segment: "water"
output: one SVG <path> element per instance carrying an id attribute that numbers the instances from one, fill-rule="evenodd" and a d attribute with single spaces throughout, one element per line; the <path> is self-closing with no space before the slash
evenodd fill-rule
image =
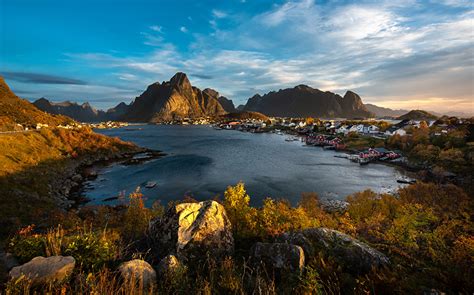
<path id="1" fill-rule="evenodd" d="M 97 179 L 87 183 L 85 194 L 95 203 L 103 203 L 104 199 L 116 196 L 121 192 L 128 194 L 140 185 L 149 205 L 158 198 L 164 205 L 171 200 L 181 199 L 185 194 L 200 200 L 222 196 L 227 186 L 243 181 L 254 205 L 260 205 L 264 197 L 286 198 L 293 204 L 297 204 L 302 192 L 316 192 L 325 198 L 343 199 L 349 194 L 369 188 L 378 192 L 394 190 L 400 185 L 395 181 L 403 176 L 403 172 L 389 166 L 377 164 L 361 166 L 346 159 L 333 157 L 337 152 L 308 146 L 298 141 L 288 142 L 284 140 L 287 136 L 267 133 L 254 134 L 235 131 L 215 130 L 207 126 L 196 126 L 144 125 L 142 130 L 127 131 L 123 128 L 97 131 L 110 136 L 116 136 L 124 140 L 133 142 L 140 146 L 163 151 L 167 156 L 140 165 L 132 166 L 115 165 L 102 168 Z M 144 186 L 149 181 L 156 181 L 157 185 L 150 189 Z"/>

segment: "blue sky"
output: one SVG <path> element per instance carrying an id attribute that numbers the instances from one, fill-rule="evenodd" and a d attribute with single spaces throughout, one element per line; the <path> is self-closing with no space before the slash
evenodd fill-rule
<path id="1" fill-rule="evenodd" d="M 186 71 L 193 85 L 202 88 L 209 87 L 234 100 L 235 105 L 243 103 L 252 95 L 302 84 L 343 94 L 348 89 L 360 94 L 364 101 L 388 107 L 410 109 L 419 108 L 443 112 L 457 112 L 474 113 L 473 99 L 474 89 L 474 21 L 473 2 L 469 0 L 418 1 L 412 0 L 388 1 L 327 1 L 305 0 L 283 1 L 248 0 L 204 1 L 98 0 L 94 1 L 18 0 L 0 0 L 0 73 L 19 96 L 32 99 L 44 96 L 53 100 L 89 101 L 98 108 L 108 108 L 122 101 L 129 102 L 153 82 L 167 80 L 177 71 Z"/>

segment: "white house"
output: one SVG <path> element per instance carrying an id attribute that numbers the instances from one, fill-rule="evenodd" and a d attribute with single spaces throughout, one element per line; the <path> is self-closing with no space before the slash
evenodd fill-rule
<path id="1" fill-rule="evenodd" d="M 353 125 L 349 130 L 349 132 L 353 132 L 362 133 L 364 132 L 364 126 L 363 124 L 359 124 L 357 125 Z"/>
<path id="2" fill-rule="evenodd" d="M 350 126 L 343 125 L 339 126 L 339 127 L 335 129 L 335 132 L 339 134 L 347 134 L 349 132 L 349 128 L 348 127 Z"/>
<path id="3" fill-rule="evenodd" d="M 367 133 L 372 134 L 378 133 L 380 132 L 380 128 L 378 126 L 374 125 L 370 125 L 368 126 L 367 127 Z"/>

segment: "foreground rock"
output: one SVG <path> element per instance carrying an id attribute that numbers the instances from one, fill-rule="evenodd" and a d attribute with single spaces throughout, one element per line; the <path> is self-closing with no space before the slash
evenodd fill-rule
<path id="1" fill-rule="evenodd" d="M 164 256 L 168 254 L 176 254 L 180 259 L 187 260 L 199 258 L 204 258 L 208 255 L 213 258 L 216 258 L 232 254 L 234 246 L 234 241 L 231 230 L 231 224 L 226 214 L 224 207 L 215 201 L 206 201 L 197 203 L 184 203 L 171 207 L 163 217 L 151 221 L 150 226 L 150 235 L 153 243 L 156 248 L 158 256 Z"/>
<path id="2" fill-rule="evenodd" d="M 251 250 L 250 253 L 253 263 L 263 263 L 265 266 L 274 268 L 275 269 L 295 271 L 302 271 L 304 266 L 305 261 L 305 257 L 303 249 L 299 246 L 291 244 L 283 243 L 261 243 L 259 242 L 254 245 Z"/>
<path id="3" fill-rule="evenodd" d="M 146 290 L 152 288 L 156 285 L 157 277 L 155 270 L 151 266 L 150 264 L 143 260 L 139 259 L 135 259 L 130 261 L 122 263 L 118 269 L 122 278 L 126 281 L 135 281 L 139 285 L 143 286 Z"/>
<path id="4" fill-rule="evenodd" d="M 63 256 L 52 256 L 47 258 L 39 256 L 34 258 L 30 261 L 20 266 L 15 267 L 9 272 L 10 276 L 14 281 L 24 275 L 27 280 L 31 281 L 31 285 L 42 285 L 62 282 L 68 279 L 72 272 L 75 266 L 75 259 L 70 256 L 65 257 Z"/>
<path id="5" fill-rule="evenodd" d="M 345 267 L 347 271 L 360 274 L 369 272 L 372 268 L 379 268 L 388 266 L 390 260 L 385 255 L 362 242 L 338 231 L 326 228 L 311 228 L 306 230 L 290 233 L 286 233 L 280 236 L 277 240 L 281 242 L 297 245 L 302 247 L 307 259 L 317 257 L 318 252 L 321 251 L 327 255 L 336 258 L 341 265 Z"/>

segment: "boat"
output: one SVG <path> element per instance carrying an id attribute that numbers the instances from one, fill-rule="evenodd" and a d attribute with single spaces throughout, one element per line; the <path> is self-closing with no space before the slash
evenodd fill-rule
<path id="1" fill-rule="evenodd" d="M 368 158 L 360 158 L 359 160 L 359 164 L 362 165 L 366 165 L 370 163 L 370 159 Z"/>
<path id="2" fill-rule="evenodd" d="M 156 186 L 158 184 L 154 181 L 148 181 L 145 186 L 147 188 L 152 188 Z"/>

